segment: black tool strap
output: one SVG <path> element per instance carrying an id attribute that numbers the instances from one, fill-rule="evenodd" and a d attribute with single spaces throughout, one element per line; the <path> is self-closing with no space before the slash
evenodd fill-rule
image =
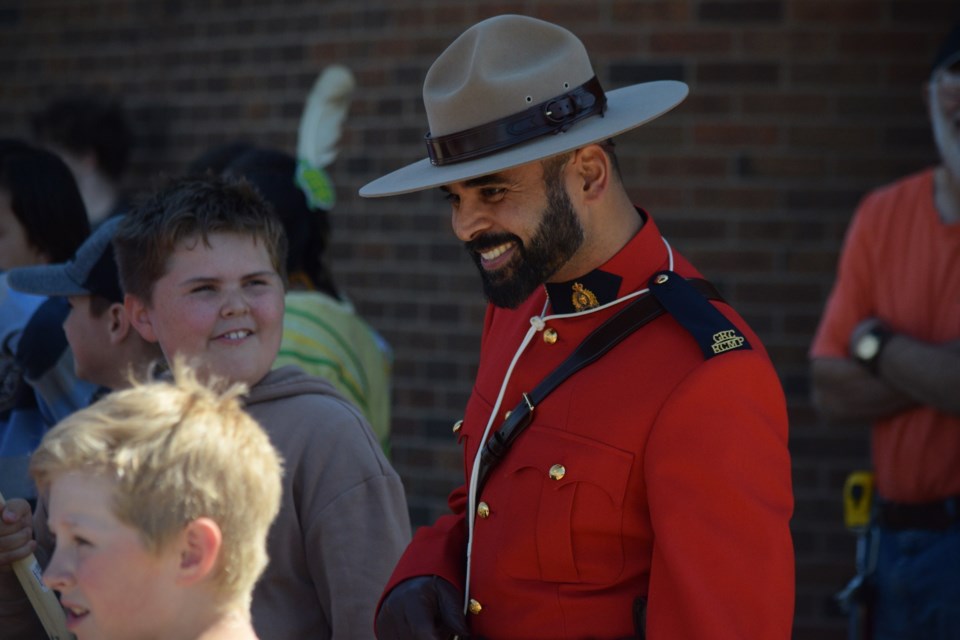
<path id="1" fill-rule="evenodd" d="M 666 309 L 655 296 L 647 293 L 636 299 L 589 334 L 565 360 L 539 383 L 531 392 L 523 394 L 523 399 L 510 413 L 503 425 L 489 437 L 485 444 L 480 458 L 476 493 L 479 497 L 491 470 L 502 460 L 511 446 L 532 420 L 535 407 L 541 402 L 561 383 L 576 372 L 597 360 L 631 333 L 665 313 Z M 701 279 L 688 279 L 688 283 L 708 300 L 723 300 L 716 288 L 708 281 Z"/>

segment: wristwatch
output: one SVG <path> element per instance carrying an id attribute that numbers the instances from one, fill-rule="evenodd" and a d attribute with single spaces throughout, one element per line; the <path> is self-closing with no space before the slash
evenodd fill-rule
<path id="1" fill-rule="evenodd" d="M 894 335 L 892 331 L 879 322 L 877 322 L 857 338 L 851 350 L 854 359 L 867 368 L 874 374 L 878 373 L 879 356 L 889 340 Z"/>

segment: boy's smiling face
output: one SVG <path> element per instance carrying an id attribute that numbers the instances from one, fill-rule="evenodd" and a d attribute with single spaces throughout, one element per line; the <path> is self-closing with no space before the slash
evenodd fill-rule
<path id="1" fill-rule="evenodd" d="M 166 273 L 154 285 L 151 304 L 128 295 L 127 307 L 134 325 L 146 340 L 158 343 L 169 362 L 177 352 L 197 362 L 206 372 L 253 386 L 270 371 L 280 347 L 284 306 L 284 292 L 282 280 L 273 265 L 264 243 L 249 235 L 233 233 L 215 233 L 208 236 L 209 247 L 199 237 L 180 242 L 169 259 Z"/>

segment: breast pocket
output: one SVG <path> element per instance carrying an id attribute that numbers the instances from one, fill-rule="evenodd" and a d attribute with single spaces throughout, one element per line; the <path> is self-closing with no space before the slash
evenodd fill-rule
<path id="1" fill-rule="evenodd" d="M 606 444 L 550 428 L 531 426 L 517 442 L 490 481 L 491 499 L 502 503 L 497 524 L 499 529 L 497 555 L 500 570 L 513 578 L 555 582 L 601 584 L 613 581 L 623 570 L 624 552 L 622 532 L 624 501 L 634 455 Z"/>

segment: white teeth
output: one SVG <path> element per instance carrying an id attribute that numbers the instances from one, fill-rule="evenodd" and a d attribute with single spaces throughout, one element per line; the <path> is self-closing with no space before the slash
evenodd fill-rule
<path id="1" fill-rule="evenodd" d="M 235 340 L 244 338 L 250 335 L 252 333 L 247 330 L 242 330 L 238 331 L 232 331 L 223 335 L 227 339 Z"/>
<path id="2" fill-rule="evenodd" d="M 69 611 L 75 615 L 82 615 L 88 612 L 88 610 L 82 608 L 76 607 L 68 607 Z"/>
<path id="3" fill-rule="evenodd" d="M 483 259 L 487 261 L 493 260 L 495 259 L 507 251 L 510 247 L 512 243 L 505 243 L 487 251 L 481 252 L 480 254 Z"/>

